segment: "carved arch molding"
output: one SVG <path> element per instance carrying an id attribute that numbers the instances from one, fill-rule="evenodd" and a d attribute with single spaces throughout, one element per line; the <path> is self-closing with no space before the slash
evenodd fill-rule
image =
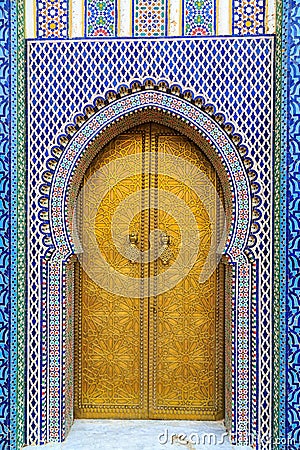
<path id="1" fill-rule="evenodd" d="M 121 86 L 118 92 L 108 92 L 106 98 L 98 98 L 81 113 L 75 116 L 74 123 L 67 125 L 64 133 L 59 136 L 57 145 L 53 148 L 43 175 L 44 183 L 40 190 L 39 208 L 40 231 L 47 249 L 41 260 L 40 270 L 43 286 L 41 303 L 47 312 L 41 326 L 46 336 L 42 348 L 43 364 L 41 375 L 42 394 L 40 413 L 36 420 L 41 422 L 41 441 L 60 441 L 65 438 L 72 424 L 73 404 L 73 371 L 72 367 L 73 331 L 74 257 L 76 253 L 73 230 L 74 208 L 80 184 L 86 170 L 97 153 L 113 138 L 127 129 L 146 122 L 157 122 L 179 131 L 197 144 L 205 153 L 216 169 L 224 191 L 226 216 L 228 226 L 227 241 L 223 252 L 228 262 L 226 286 L 225 329 L 226 350 L 225 375 L 226 424 L 234 440 L 246 445 L 251 435 L 267 435 L 271 428 L 271 417 L 267 414 L 271 391 L 262 394 L 257 382 L 260 364 L 263 357 L 262 343 L 257 335 L 259 322 L 264 320 L 263 313 L 258 307 L 261 295 L 259 284 L 259 267 L 263 251 L 256 236 L 260 229 L 260 218 L 266 214 L 260 195 L 260 188 L 250 152 L 241 142 L 241 138 L 231 123 L 226 123 L 224 115 L 217 113 L 212 105 L 205 105 L 201 98 L 194 98 L 189 91 L 182 92 L 178 86 L 169 86 L 163 82 L 155 84 L 151 79 L 142 84 L 134 83 L 129 87 Z M 271 367 L 262 374 L 270 381 Z M 264 413 L 264 420 L 259 419 Z"/>

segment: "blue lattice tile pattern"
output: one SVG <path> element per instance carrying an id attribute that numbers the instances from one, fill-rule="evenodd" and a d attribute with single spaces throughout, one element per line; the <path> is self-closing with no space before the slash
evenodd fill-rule
<path id="1" fill-rule="evenodd" d="M 211 35 L 215 34 L 215 16 L 216 10 L 215 0 L 185 0 L 184 5 L 184 30 L 183 34 L 187 36 L 202 36 Z"/>
<path id="2" fill-rule="evenodd" d="M 265 33 L 266 0 L 233 0 L 233 19 L 232 17 L 233 26 L 232 35 L 261 35 Z"/>
<path id="3" fill-rule="evenodd" d="M 49 0 L 51 1 L 43 0 L 38 0 L 37 3 L 37 37 L 42 38 L 48 39 L 55 38 L 64 38 L 68 37 L 68 20 L 69 12 L 68 14 L 69 4 L 68 0 Z"/>
<path id="4" fill-rule="evenodd" d="M 86 16 L 86 35 L 91 37 L 100 36 L 116 36 L 116 31 L 117 9 L 115 0 L 86 0 L 85 4 Z"/>
<path id="5" fill-rule="evenodd" d="M 203 96 L 207 103 L 212 103 L 218 111 L 224 112 L 229 121 L 235 124 L 247 145 L 263 148 L 270 139 L 270 132 L 265 126 L 271 117 L 261 112 L 270 110 L 270 74 L 272 70 L 272 39 L 267 38 L 193 39 L 165 39 L 149 41 L 139 39 L 94 41 L 34 42 L 29 42 L 30 72 L 32 79 L 30 94 L 36 107 L 43 105 L 40 111 L 35 113 L 31 126 L 35 132 L 33 140 L 38 137 L 48 147 L 54 143 L 55 133 L 63 130 L 66 123 L 96 97 L 111 89 L 116 89 L 123 84 L 129 85 L 133 80 L 143 80 L 150 78 L 157 80 L 165 79 L 170 85 L 176 83 L 198 95 Z M 55 70 L 50 71 L 44 64 L 44 60 L 55 62 Z M 254 94 L 260 92 L 259 103 Z M 43 75 L 42 84 L 38 74 Z M 47 99 L 51 98 L 51 106 Z"/>

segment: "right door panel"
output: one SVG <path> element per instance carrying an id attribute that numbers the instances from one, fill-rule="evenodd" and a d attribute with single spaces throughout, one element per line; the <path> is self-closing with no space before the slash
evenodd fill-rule
<path id="1" fill-rule="evenodd" d="M 214 420 L 222 418 L 224 413 L 223 398 L 223 314 L 224 278 L 222 266 L 212 272 L 204 282 L 199 283 L 199 278 L 209 252 L 212 230 L 212 221 L 218 221 L 216 196 L 218 188 L 216 172 L 211 164 L 201 152 L 186 138 L 160 126 L 152 125 L 151 134 L 151 152 L 157 152 L 158 170 L 152 180 L 152 187 L 157 189 L 157 199 L 150 228 L 160 228 L 168 238 L 165 255 L 154 260 L 152 271 L 153 279 L 170 268 L 179 255 L 182 245 L 187 245 L 182 235 L 190 225 L 190 214 L 193 214 L 198 228 L 200 245 L 196 260 L 186 276 L 170 290 L 154 296 L 150 299 L 149 322 L 149 418 Z M 205 206 L 194 191 L 189 186 L 189 181 L 186 177 L 184 160 L 191 164 L 204 173 L 215 187 L 215 191 L 208 188 Z M 164 174 L 164 156 L 170 154 L 176 156 L 181 167 L 173 171 L 179 174 L 182 169 L 182 181 Z M 167 191 L 182 200 L 182 204 L 174 203 L 173 208 L 165 204 L 168 200 L 160 193 Z M 189 251 L 185 251 L 185 260 L 178 270 L 185 271 L 189 258 Z M 191 259 L 193 251 L 193 242 L 189 242 Z M 156 291 L 160 290 L 158 285 Z"/>

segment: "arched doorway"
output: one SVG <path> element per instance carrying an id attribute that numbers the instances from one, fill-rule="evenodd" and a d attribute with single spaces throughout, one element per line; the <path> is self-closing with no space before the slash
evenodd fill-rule
<path id="1" fill-rule="evenodd" d="M 269 355 L 268 348 L 262 347 L 263 335 L 256 333 L 265 316 L 263 310 L 255 309 L 269 278 L 265 277 L 264 287 L 255 284 L 259 266 L 252 257 L 265 258 L 264 251 L 259 247 L 249 253 L 248 244 L 256 245 L 255 237 L 261 217 L 257 212 L 265 209 L 260 199 L 259 186 L 255 180 L 255 173 L 251 168 L 251 155 L 234 143 L 235 137 L 231 132 L 231 124 L 222 125 L 201 108 L 185 99 L 167 92 L 145 89 L 105 104 L 92 114 L 89 107 L 83 124 L 79 115 L 79 125 L 67 128 L 73 136 L 62 135 L 58 137 L 59 147 L 55 146 L 47 161 L 47 166 L 43 173 L 44 183 L 41 187 L 39 196 L 41 230 L 47 250 L 43 255 L 40 269 L 43 282 L 42 302 L 46 309 L 41 322 L 41 338 L 47 354 L 41 375 L 44 385 L 50 394 L 42 404 L 40 416 L 44 434 L 50 441 L 63 440 L 72 426 L 74 407 L 74 383 L 73 376 L 74 356 L 73 311 L 74 279 L 74 256 L 81 252 L 76 233 L 74 218 L 74 208 L 81 181 L 93 159 L 107 143 L 133 126 L 152 121 L 167 125 L 188 136 L 201 149 L 216 168 L 223 189 L 227 226 L 226 243 L 221 250 L 228 263 L 226 267 L 225 318 L 225 421 L 227 429 L 242 443 L 247 441 L 246 429 L 252 430 L 252 418 L 268 407 L 258 395 L 256 373 L 265 380 L 269 373 L 261 370 L 264 355 Z M 30 383 L 30 397 L 34 397 L 34 386 Z M 178 166 L 169 166 L 170 177 Z M 255 336 L 255 347 L 252 346 L 250 336 Z M 193 182 L 194 191 L 202 183 Z M 258 218 L 253 222 L 251 212 Z M 250 167 L 249 177 L 245 166 Z M 245 392 L 250 393 L 245 401 Z"/>
<path id="2" fill-rule="evenodd" d="M 76 270 L 75 361 L 75 418 L 140 418 L 216 420 L 224 417 L 224 268 L 211 248 L 216 249 L 224 224 L 221 187 L 215 168 L 197 145 L 177 131 L 154 123 L 148 123 L 121 133 L 100 151 L 86 172 L 77 205 L 77 218 L 78 230 L 84 251 Z M 202 175 L 201 196 L 189 186 L 189 176 Z M 103 275 L 103 266 L 97 260 L 98 252 L 113 270 L 113 275 Z M 132 170 L 127 174 L 123 171 L 130 158 Z M 107 190 L 100 187 L 106 179 Z"/>

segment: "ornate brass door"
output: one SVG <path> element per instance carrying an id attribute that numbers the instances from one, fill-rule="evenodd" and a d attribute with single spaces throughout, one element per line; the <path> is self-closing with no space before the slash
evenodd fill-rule
<path id="1" fill-rule="evenodd" d="M 88 195 L 83 188 L 78 215 L 84 249 L 89 227 L 87 217 L 91 217 L 91 210 L 96 210 L 93 231 L 99 251 L 110 267 L 111 272 L 98 273 L 92 250 L 85 252 L 76 272 L 75 337 L 75 416 L 79 418 L 146 418 L 215 420 L 223 417 L 223 316 L 224 272 L 221 264 L 199 283 L 199 279 L 209 254 L 212 238 L 212 230 L 218 222 L 217 194 L 219 185 L 215 170 L 203 153 L 187 138 L 168 128 L 155 124 L 146 124 L 119 135 L 101 151 L 86 173 L 83 185 L 89 183 Z M 208 189 L 205 204 L 190 186 L 185 169 L 185 162 L 205 174 L 215 189 Z M 187 242 L 183 237 L 192 227 L 192 221 L 197 230 L 198 242 L 189 242 L 190 252 L 185 250 L 185 259 L 181 259 L 182 247 Z M 99 199 L 100 183 L 104 179 L 108 186 Z M 113 241 L 115 236 L 123 236 L 119 241 L 124 250 Z M 122 221 L 130 223 L 126 237 Z M 135 162 L 129 171 L 127 157 Z M 102 170 L 106 177 L 92 177 Z M 178 160 L 178 167 L 167 167 Z M 138 294 L 131 287 L 138 286 Z"/>

